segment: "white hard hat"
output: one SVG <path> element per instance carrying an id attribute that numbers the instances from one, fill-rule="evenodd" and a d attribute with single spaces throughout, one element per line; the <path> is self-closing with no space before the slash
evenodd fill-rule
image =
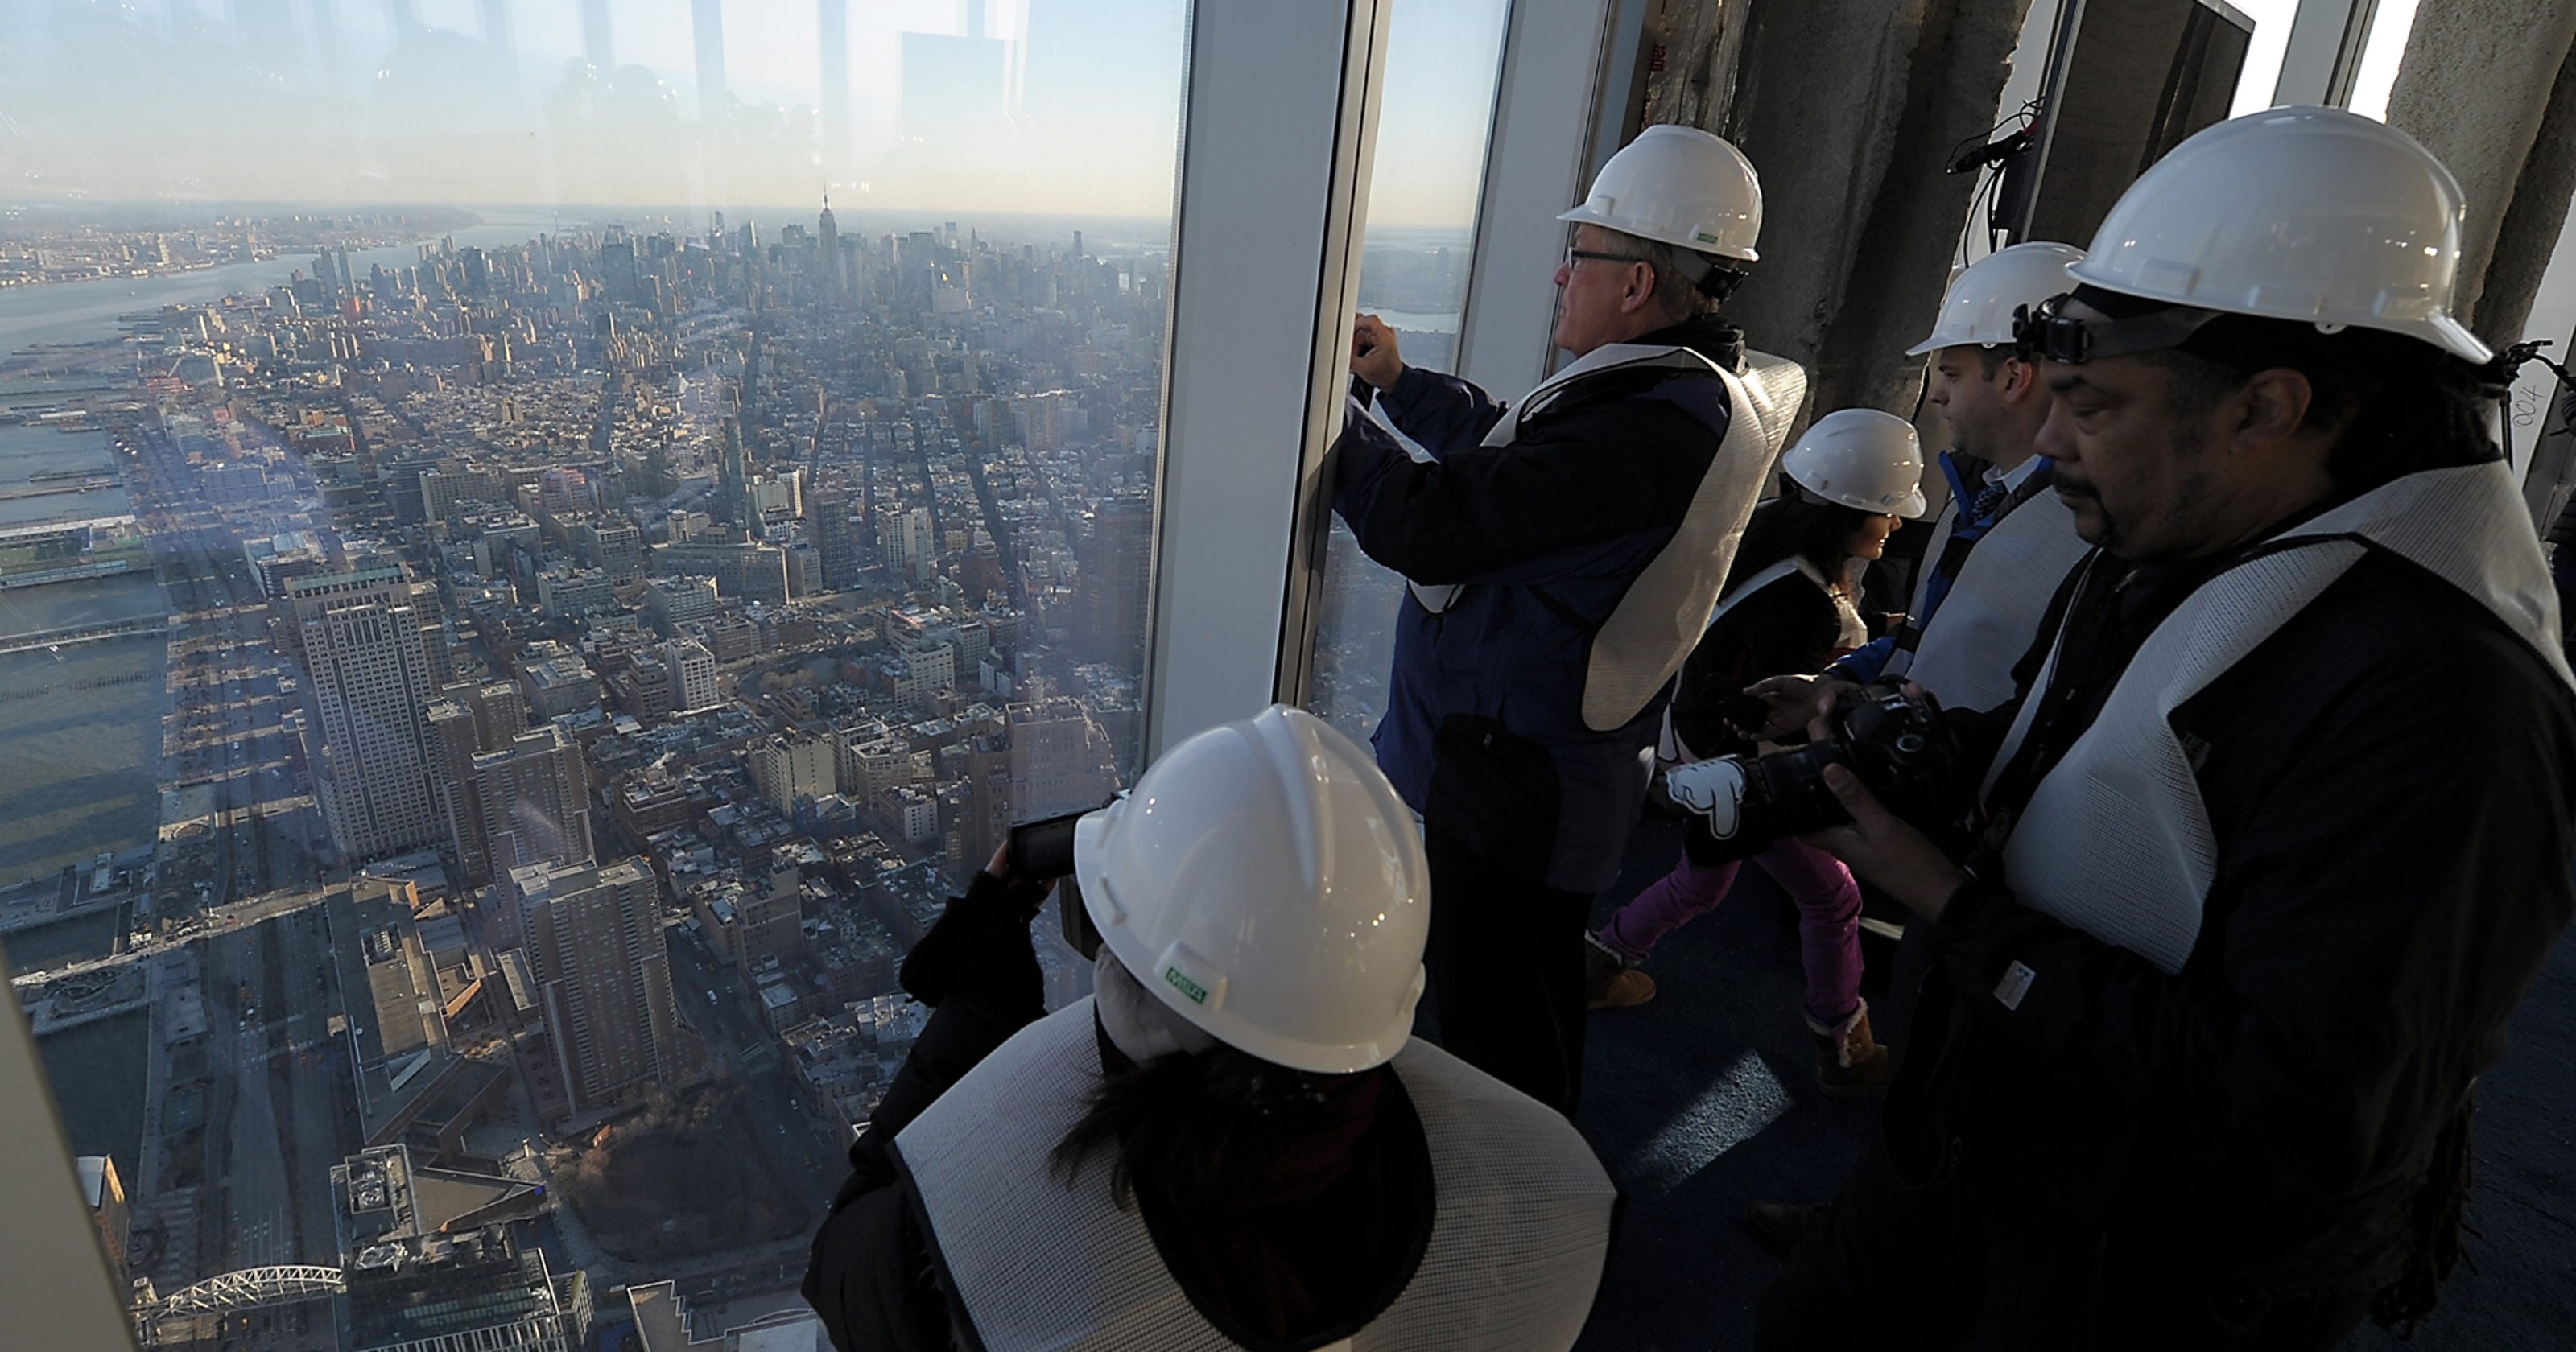
<path id="1" fill-rule="evenodd" d="M 1922 515 L 1928 504 L 1920 485 L 1924 464 L 1915 430 L 1905 420 L 1879 410 L 1858 408 L 1836 411 L 1817 420 L 1781 458 L 1782 471 L 1794 482 L 1825 500 L 1867 512 L 1913 518 Z"/>
<path id="2" fill-rule="evenodd" d="M 2013 344 L 2016 311 L 2025 306 L 2035 311 L 2044 301 L 2073 289 L 2075 283 L 2067 269 L 2084 258 L 2083 252 L 2063 243 L 2035 241 L 2012 245 L 1976 261 L 1953 278 L 1943 298 L 1936 323 L 1929 336 L 1908 350 L 1907 356 L 1920 356 L 1947 347 L 1971 345 L 1991 347 Z"/>
<path id="3" fill-rule="evenodd" d="M 1406 1044 L 1421 990 L 1430 901 L 1427 863 L 1409 812 L 1365 749 L 1306 711 L 1275 705 L 1253 717 L 1200 732 L 1166 752 L 1122 798 L 1077 823 L 1074 872 L 1090 915 L 1110 952 L 1165 1004 L 1218 1040 L 1265 1061 L 1316 1073 L 1348 1073 L 1384 1064 Z"/>
<path id="4" fill-rule="evenodd" d="M 2413 337 L 2474 362 L 2488 362 L 2493 352 L 2451 314 L 2465 212 L 2461 190 L 2452 174 L 2414 138 L 2377 120 L 2325 107 L 2285 107 L 2223 121 L 2185 140 L 2138 177 L 2106 215 L 2087 257 L 2070 270 L 2078 282 L 2112 292 L 2218 312 L 2382 330 Z"/>
<path id="5" fill-rule="evenodd" d="M 1753 261 L 1762 212 L 1761 190 L 1754 167 L 1736 147 L 1711 133 L 1687 126 L 1661 124 L 1648 127 L 1604 163 L 1583 203 L 1557 217 L 1563 221 L 1593 224 L 1641 238 L 1744 261 Z"/>

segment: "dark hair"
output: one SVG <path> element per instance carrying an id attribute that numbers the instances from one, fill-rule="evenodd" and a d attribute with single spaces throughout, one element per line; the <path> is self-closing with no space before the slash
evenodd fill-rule
<path id="1" fill-rule="evenodd" d="M 2182 347 L 2150 354 L 2173 378 L 2177 410 L 2194 414 L 2241 388 L 2262 369 L 2286 368 L 2300 372 L 2313 392 L 2302 427 L 2336 436 L 2325 468 L 2340 494 L 2362 493 L 2407 473 L 2498 460 L 2502 454 L 2487 430 L 2492 405 L 2503 393 L 2491 368 L 2473 366 L 2412 337 L 2359 327 L 2324 334 L 2312 323 L 2228 314 L 2205 325 Z"/>
<path id="2" fill-rule="evenodd" d="M 2017 350 L 2009 345 L 1993 345 L 1977 344 L 1975 348 L 1984 379 L 1991 381 L 1997 375 L 2004 362 L 2017 356 Z"/>
<path id="3" fill-rule="evenodd" d="M 1361 1078 L 1391 1073 L 1383 1066 L 1351 1075 L 1319 1075 L 1276 1065 L 1221 1043 L 1202 1054 L 1166 1054 L 1145 1062 L 1108 1065 L 1082 1116 L 1051 1151 L 1050 1165 L 1070 1183 L 1097 1152 L 1110 1151 L 1112 1197 L 1121 1208 L 1131 1205 L 1139 1179 L 1182 1206 L 1231 1193 L 1227 1179 L 1236 1167 L 1261 1163 L 1230 1154 L 1228 1148 L 1256 1122 L 1271 1127 L 1307 1115 L 1322 1117 L 1329 1095 Z"/>
<path id="4" fill-rule="evenodd" d="M 1780 496 L 1761 504 L 1753 513 L 1732 564 L 1722 594 L 1730 594 L 1756 574 L 1785 558 L 1802 557 L 1814 565 L 1829 579 L 1841 576 L 1846 558 L 1843 542 L 1874 514 L 1862 510 L 1803 496 L 1793 485 Z"/>

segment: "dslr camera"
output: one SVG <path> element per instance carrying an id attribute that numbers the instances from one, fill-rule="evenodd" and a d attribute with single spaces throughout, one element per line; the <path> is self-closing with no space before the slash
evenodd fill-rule
<path id="1" fill-rule="evenodd" d="M 1665 774 L 1665 790 L 1675 803 L 1707 819 L 1711 833 L 1730 846 L 1727 858 L 1747 858 L 1775 841 L 1847 822 L 1850 818 L 1821 776 L 1827 765 L 1846 765 L 1894 814 L 1946 842 L 1964 834 L 1973 799 L 1957 740 L 1930 694 L 1908 694 L 1899 684 L 1879 683 L 1843 691 L 1827 718 L 1828 734 L 1807 745 L 1758 758 L 1729 757 L 1676 767 Z"/>
<path id="2" fill-rule="evenodd" d="M 1074 846 L 1076 825 L 1095 808 L 1081 811 L 1013 826 L 1008 835 L 1009 868 L 1015 876 L 1033 881 L 1053 883 L 1061 934 L 1067 946 L 1087 962 L 1095 959 L 1103 940 L 1086 909 L 1074 873 L 1075 861 Z"/>

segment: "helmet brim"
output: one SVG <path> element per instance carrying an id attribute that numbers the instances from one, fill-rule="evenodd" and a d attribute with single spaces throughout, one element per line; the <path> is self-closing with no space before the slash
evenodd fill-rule
<path id="1" fill-rule="evenodd" d="M 2410 337 L 2477 365 L 2494 360 L 2494 350 L 2449 313 L 2440 311 L 2420 319 L 2385 321 L 2362 317 L 2321 319 L 2314 314 L 2269 312 L 2241 304 L 2212 304 L 2206 298 L 2184 297 L 2141 287 L 2098 266 L 2088 267 L 2092 260 L 2069 267 L 2070 276 L 2086 287 L 2164 304 L 2260 319 L 2314 323 L 2326 326 L 2369 329 Z"/>

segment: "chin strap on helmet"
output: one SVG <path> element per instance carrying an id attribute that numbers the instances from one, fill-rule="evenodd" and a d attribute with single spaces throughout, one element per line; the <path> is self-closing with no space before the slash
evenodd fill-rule
<path id="1" fill-rule="evenodd" d="M 1685 248 L 1675 247 L 1672 251 L 1679 270 L 1696 291 L 1721 304 L 1731 297 L 1747 277 L 1746 271 L 1717 256 Z"/>

